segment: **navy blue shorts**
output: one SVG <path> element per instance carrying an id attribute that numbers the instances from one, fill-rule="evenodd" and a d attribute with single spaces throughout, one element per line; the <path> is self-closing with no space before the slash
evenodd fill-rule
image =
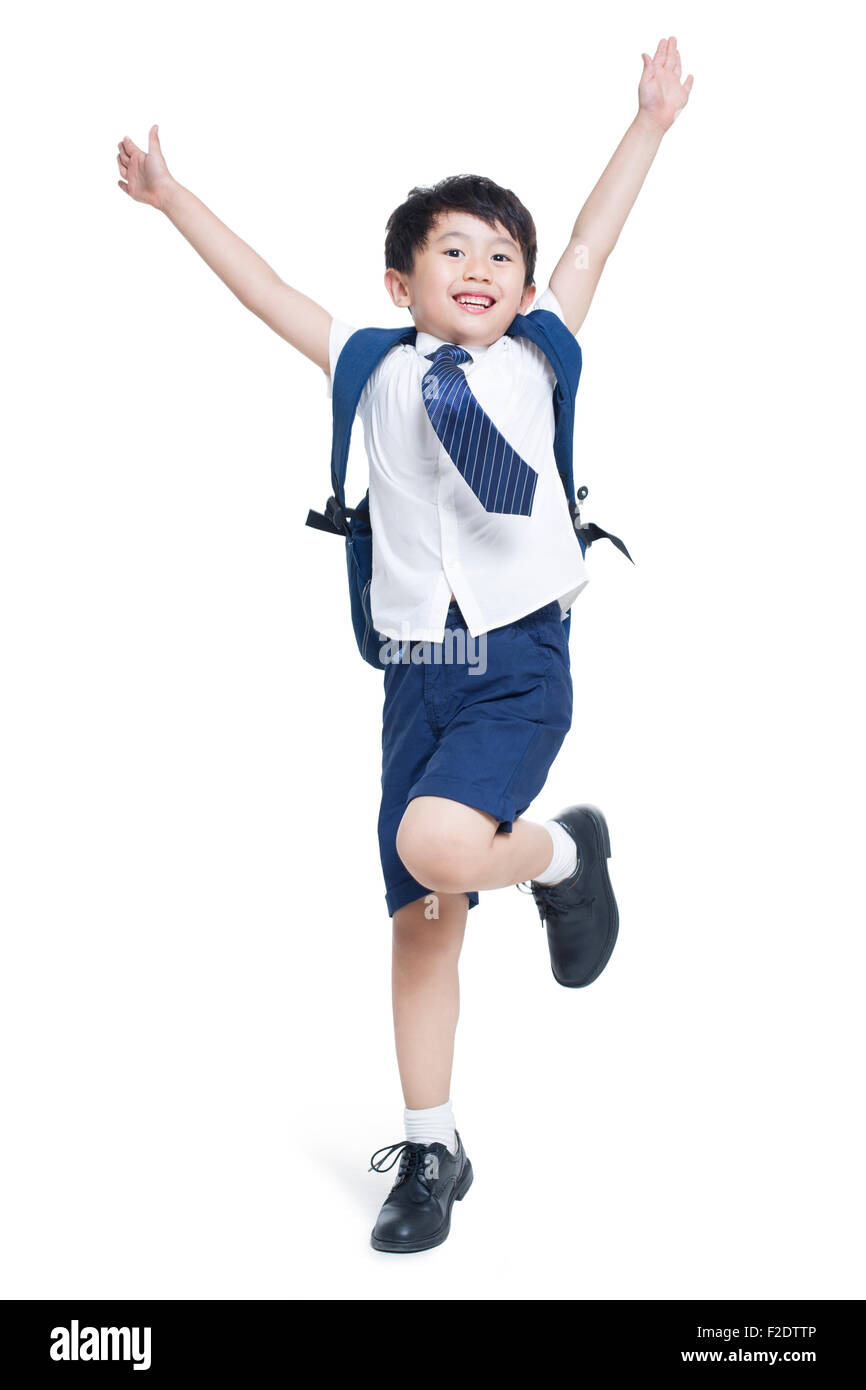
<path id="1" fill-rule="evenodd" d="M 508 832 L 540 791 L 572 722 L 573 695 L 568 645 L 558 601 L 474 639 L 470 637 L 458 605 L 451 600 L 443 643 L 408 642 L 392 645 L 401 658 L 385 666 L 382 744 L 382 794 L 378 828 L 388 914 L 431 892 L 411 876 L 396 852 L 396 833 L 409 800 L 427 794 L 452 799 L 493 815 L 500 823 L 498 830 Z M 470 908 L 478 904 L 478 892 L 469 893 Z"/>

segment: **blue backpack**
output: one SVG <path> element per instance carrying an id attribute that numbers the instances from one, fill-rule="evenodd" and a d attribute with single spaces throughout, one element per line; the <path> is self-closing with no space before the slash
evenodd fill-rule
<path id="1" fill-rule="evenodd" d="M 366 661 L 381 670 L 386 666 L 379 653 L 384 641 L 374 628 L 371 615 L 372 541 L 368 491 L 356 508 L 346 508 L 344 490 L 352 429 L 360 396 L 373 370 L 391 348 L 403 342 L 414 345 L 417 331 L 414 325 L 404 329 L 366 328 L 357 330 L 347 341 L 339 355 L 332 386 L 333 430 L 331 460 L 332 493 L 322 513 L 309 510 L 306 525 L 345 537 L 352 620 L 358 648 Z M 539 309 L 528 315 L 516 315 L 505 334 L 529 339 L 545 353 L 557 378 L 553 394 L 554 418 L 554 452 L 583 556 L 594 540 L 607 537 L 630 561 L 631 556 L 621 540 L 592 523 L 581 524 L 579 503 L 589 494 L 584 485 L 575 493 L 573 477 L 573 443 L 575 398 L 583 360 L 578 342 L 555 312 Z M 563 622 L 569 636 L 571 612 Z"/>

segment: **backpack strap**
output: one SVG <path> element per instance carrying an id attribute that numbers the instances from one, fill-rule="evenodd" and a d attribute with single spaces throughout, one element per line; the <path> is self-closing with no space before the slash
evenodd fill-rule
<path id="1" fill-rule="evenodd" d="M 359 329 L 348 339 L 339 355 L 332 385 L 332 414 L 333 420 L 331 466 L 332 496 L 327 500 L 323 514 L 309 510 L 305 524 L 327 532 L 349 535 L 348 519 L 357 516 L 358 510 L 346 507 L 344 490 L 352 430 L 359 400 L 369 378 L 389 349 L 403 342 L 415 344 L 417 330 L 413 325 L 405 329 L 367 328 Z"/>
<path id="2" fill-rule="evenodd" d="M 575 400 L 582 367 L 582 353 L 577 340 L 557 314 L 549 310 L 538 309 L 527 315 L 516 315 L 505 335 L 527 337 L 545 353 L 556 376 L 554 395 L 554 452 L 572 516 L 574 528 L 584 554 L 595 539 L 607 538 L 634 564 L 623 541 L 594 523 L 581 523 L 579 502 L 589 494 L 584 485 L 575 493 L 573 474 L 573 447 Z"/>
<path id="3" fill-rule="evenodd" d="M 556 376 L 556 385 L 554 391 L 554 452 L 568 500 L 572 505 L 575 501 L 573 474 L 573 438 L 575 399 L 582 367 L 582 353 L 577 340 L 558 315 L 549 310 L 539 309 L 528 315 L 516 315 L 505 335 L 526 337 L 544 352 Z"/>

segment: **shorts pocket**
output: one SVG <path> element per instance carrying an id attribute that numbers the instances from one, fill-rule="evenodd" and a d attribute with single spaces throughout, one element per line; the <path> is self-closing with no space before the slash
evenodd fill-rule
<path id="1" fill-rule="evenodd" d="M 535 618 L 530 622 L 526 624 L 526 629 L 530 634 L 538 647 L 565 662 L 566 666 L 570 667 L 570 662 L 567 638 L 561 618 L 555 616 L 550 618 Z"/>

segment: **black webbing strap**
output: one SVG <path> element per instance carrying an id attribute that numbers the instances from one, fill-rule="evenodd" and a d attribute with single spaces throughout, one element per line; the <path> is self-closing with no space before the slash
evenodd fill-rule
<path id="1" fill-rule="evenodd" d="M 633 560 L 621 539 L 604 530 L 594 523 L 586 523 L 575 527 L 575 532 L 578 537 L 588 549 L 594 540 L 602 538 L 607 538 L 634 564 Z"/>
<path id="2" fill-rule="evenodd" d="M 349 534 L 349 528 L 347 518 L 355 518 L 361 514 L 359 510 L 342 506 L 335 496 L 331 496 L 326 503 L 324 513 L 320 513 L 309 509 L 305 524 L 326 532 L 345 536 Z"/>

